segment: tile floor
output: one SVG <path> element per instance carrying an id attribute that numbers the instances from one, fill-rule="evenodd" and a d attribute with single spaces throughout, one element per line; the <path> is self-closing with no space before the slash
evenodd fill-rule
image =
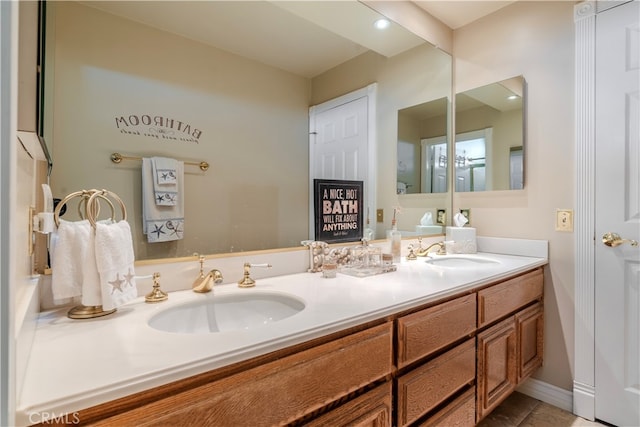
<path id="1" fill-rule="evenodd" d="M 576 427 L 603 426 L 603 424 L 586 420 L 579 417 L 573 414 L 523 394 L 515 392 L 490 414 L 478 424 L 478 427 Z"/>

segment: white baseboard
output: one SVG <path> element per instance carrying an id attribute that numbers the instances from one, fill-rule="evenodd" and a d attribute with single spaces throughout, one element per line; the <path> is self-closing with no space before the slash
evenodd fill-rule
<path id="1" fill-rule="evenodd" d="M 517 391 L 521 393 L 562 409 L 573 413 L 573 393 L 542 381 L 530 378 L 516 388 Z"/>

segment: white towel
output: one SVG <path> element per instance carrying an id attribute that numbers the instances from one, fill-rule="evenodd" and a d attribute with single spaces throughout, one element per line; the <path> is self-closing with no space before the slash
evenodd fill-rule
<path id="1" fill-rule="evenodd" d="M 108 310 L 120 306 L 137 297 L 137 289 L 135 281 L 134 262 L 135 261 L 130 226 L 125 220 L 110 224 L 100 223 L 96 224 L 95 237 L 95 258 L 99 276 L 103 310 Z"/>
<path id="2" fill-rule="evenodd" d="M 179 240 L 183 238 L 184 226 L 184 197 L 179 197 L 174 206 L 158 206 L 155 202 L 154 181 L 155 183 L 151 159 L 147 158 L 143 158 L 142 169 L 142 189 L 143 233 L 147 235 L 147 239 L 149 243 Z M 184 164 L 178 160 L 176 164 L 177 190 L 179 195 L 184 194 Z"/>
<path id="3" fill-rule="evenodd" d="M 81 258 L 78 258 L 75 262 L 80 262 L 82 265 L 83 272 L 82 279 L 82 304 L 86 306 L 98 306 L 103 305 L 100 277 L 98 273 L 95 246 L 95 230 L 90 227 L 90 232 L 87 238 L 87 247 Z"/>
<path id="4" fill-rule="evenodd" d="M 60 224 L 51 240 L 52 242 L 51 252 L 52 270 L 52 291 L 54 300 L 57 301 L 82 295 L 83 289 L 83 276 L 84 264 L 83 260 L 90 246 L 90 237 L 93 232 L 88 220 L 73 222 L 67 221 L 60 219 Z"/>
<path id="5" fill-rule="evenodd" d="M 155 200 L 155 204 L 159 206 L 175 206 L 181 196 L 178 191 L 178 178 L 177 174 L 178 164 L 178 160 L 162 157 L 152 157 L 151 160 Z"/>

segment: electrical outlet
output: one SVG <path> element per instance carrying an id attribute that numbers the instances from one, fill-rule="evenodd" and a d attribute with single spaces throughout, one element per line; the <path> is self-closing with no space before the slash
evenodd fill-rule
<path id="1" fill-rule="evenodd" d="M 383 209 L 377 209 L 376 212 L 376 219 L 377 223 L 383 223 L 384 221 L 384 216 Z"/>
<path id="2" fill-rule="evenodd" d="M 556 231 L 573 232 L 573 210 L 567 209 L 557 209 L 556 214 L 556 224 L 555 229 Z"/>

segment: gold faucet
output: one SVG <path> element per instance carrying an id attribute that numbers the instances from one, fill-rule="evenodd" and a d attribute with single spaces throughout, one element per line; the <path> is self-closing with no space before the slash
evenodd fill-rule
<path id="1" fill-rule="evenodd" d="M 264 264 L 254 264 L 246 262 L 244 265 L 244 271 L 243 278 L 238 282 L 238 286 L 243 288 L 247 288 L 255 286 L 255 280 L 250 277 L 250 267 L 258 267 L 271 268 L 272 266 L 266 263 Z"/>
<path id="2" fill-rule="evenodd" d="M 222 273 L 218 269 L 213 269 L 205 275 L 203 271 L 203 264 L 205 259 L 204 255 L 199 257 L 200 267 L 200 272 L 198 277 L 194 282 L 191 289 L 195 292 L 202 293 L 210 292 L 215 284 L 222 283 L 223 277 Z"/>
<path id="3" fill-rule="evenodd" d="M 437 252 L 435 253 L 438 255 L 446 255 L 445 245 L 444 242 L 440 241 L 441 242 L 437 242 L 430 245 L 425 249 L 424 250 L 421 246 L 417 249 L 416 254 L 417 256 L 424 257 L 428 256 L 428 255 L 430 251 L 433 247 L 438 246 L 439 248 Z"/>

